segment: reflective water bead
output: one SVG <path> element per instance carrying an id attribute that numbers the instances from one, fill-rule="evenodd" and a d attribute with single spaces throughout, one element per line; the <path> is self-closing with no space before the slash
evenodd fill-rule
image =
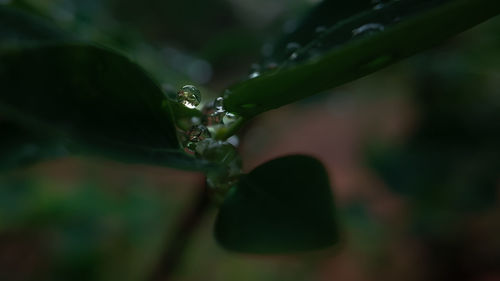
<path id="1" fill-rule="evenodd" d="M 186 132 L 186 143 L 192 142 L 196 143 L 210 137 L 210 134 L 208 130 L 205 126 L 201 125 L 195 125 L 191 127 L 191 129 Z"/>
<path id="2" fill-rule="evenodd" d="M 184 151 L 191 154 L 193 154 L 195 152 L 197 145 L 197 143 L 193 142 L 188 142 L 185 144 Z"/>
<path id="3" fill-rule="evenodd" d="M 226 141 L 231 144 L 235 147 L 238 147 L 239 145 L 239 140 L 238 136 L 234 135 L 230 137 L 226 140 Z"/>
<path id="4" fill-rule="evenodd" d="M 286 52 L 287 54 L 291 54 L 295 52 L 299 49 L 300 49 L 301 45 L 295 42 L 291 42 L 286 45 Z"/>
<path id="5" fill-rule="evenodd" d="M 238 155 L 238 157 L 233 158 L 231 162 L 227 163 L 222 170 L 216 172 L 212 172 L 207 174 L 207 182 L 210 187 L 214 189 L 227 190 L 237 183 L 242 173 L 242 164 L 240 159 Z"/>
<path id="6" fill-rule="evenodd" d="M 379 32 L 384 31 L 384 27 L 382 24 L 378 23 L 369 23 L 352 30 L 352 32 L 353 36 L 357 36 L 362 35 Z"/>
<path id="7" fill-rule="evenodd" d="M 214 100 L 213 104 L 216 109 L 220 110 L 224 110 L 223 108 L 223 104 L 224 100 L 223 97 L 218 97 Z"/>
<path id="8" fill-rule="evenodd" d="M 192 120 L 190 120 L 192 125 L 197 125 L 201 124 L 201 119 L 198 117 L 195 116 L 190 119 Z"/>
<path id="9" fill-rule="evenodd" d="M 248 77 L 250 79 L 256 78 L 260 76 L 260 73 L 257 71 L 253 71 L 255 72 L 250 73 Z"/>
<path id="10" fill-rule="evenodd" d="M 177 101 L 185 106 L 189 108 L 194 108 L 200 104 L 201 100 L 201 94 L 199 90 L 194 86 L 190 85 L 185 85 L 178 91 L 177 96 Z"/>
<path id="11" fill-rule="evenodd" d="M 226 112 L 223 118 L 223 124 L 227 125 L 233 123 L 235 120 L 236 122 L 237 117 L 236 115 L 232 113 Z"/>
<path id="12" fill-rule="evenodd" d="M 223 99 L 222 97 L 218 97 L 218 98 L 206 105 L 202 110 L 204 117 L 203 123 L 207 126 L 213 126 L 218 124 L 222 124 L 223 120 L 223 118 L 226 112 L 223 107 Z"/>
<path id="13" fill-rule="evenodd" d="M 261 69 L 261 68 L 260 64 L 254 63 L 252 65 L 251 63 L 250 70 L 251 73 L 255 72 L 259 72 Z"/>
<path id="14" fill-rule="evenodd" d="M 228 142 L 219 141 L 211 139 L 212 138 L 208 138 L 200 142 L 198 147 L 197 147 L 196 151 L 202 158 L 207 160 L 213 162 L 224 165 L 228 165 L 235 161 L 240 162 L 238 154 L 236 148 Z"/>
<path id="15" fill-rule="evenodd" d="M 218 141 L 208 139 L 202 142 L 201 142 L 196 151 L 202 158 L 222 165 L 222 169 L 207 174 L 207 182 L 209 186 L 215 189 L 226 189 L 233 186 L 242 172 L 242 163 L 235 147 L 228 142 Z"/>

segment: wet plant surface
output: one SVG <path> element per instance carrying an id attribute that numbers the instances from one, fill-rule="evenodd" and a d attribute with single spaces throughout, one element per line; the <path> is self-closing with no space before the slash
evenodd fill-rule
<path id="1" fill-rule="evenodd" d="M 273 4 L 234 0 L 190 3 L 149 0 L 137 5 L 118 1 L 58 1 L 13 0 L 0 2 L 0 280 L 494 280 L 500 276 L 499 218 L 500 162 L 498 68 L 500 61 L 498 33 L 500 4 L 497 0 L 415 0 L 295 1 Z"/>

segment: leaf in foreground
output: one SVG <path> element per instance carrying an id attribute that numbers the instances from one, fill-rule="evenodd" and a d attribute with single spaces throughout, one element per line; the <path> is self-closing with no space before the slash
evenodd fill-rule
<path id="1" fill-rule="evenodd" d="M 226 249 L 239 252 L 268 254 L 287 253 L 320 249 L 334 244 L 338 239 L 337 227 L 334 215 L 334 203 L 327 173 L 319 161 L 311 157 L 299 155 L 293 155 L 272 160 L 258 167 L 242 178 L 238 184 L 228 194 L 220 209 L 215 226 L 215 236 L 218 242 Z"/>

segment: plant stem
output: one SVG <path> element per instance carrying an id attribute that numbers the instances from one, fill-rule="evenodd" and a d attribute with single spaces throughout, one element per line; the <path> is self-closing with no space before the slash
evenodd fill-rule
<path id="1" fill-rule="evenodd" d="M 220 140 L 225 140 L 232 136 L 245 124 L 248 119 L 241 117 L 240 117 L 235 121 L 227 128 L 223 128 L 216 133 L 215 138 L 215 139 Z"/>
<path id="2" fill-rule="evenodd" d="M 181 264 L 184 253 L 188 245 L 188 242 L 199 225 L 210 205 L 210 198 L 208 195 L 205 179 L 202 187 L 195 196 L 192 206 L 178 224 L 177 231 L 164 251 L 161 256 L 149 279 L 151 281 L 166 281 L 171 280 L 172 274 L 178 267 Z"/>

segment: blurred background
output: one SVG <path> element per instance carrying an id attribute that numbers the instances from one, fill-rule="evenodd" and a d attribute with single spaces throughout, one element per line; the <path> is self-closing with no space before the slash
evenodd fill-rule
<path id="1" fill-rule="evenodd" d="M 216 212 L 211 210 L 191 239 L 181 264 L 173 276 L 173 280 L 310 280 L 314 281 L 345 280 L 353 281 L 384 280 L 466 280 L 489 281 L 500 280 L 500 38 L 500 21 L 497 17 L 447 41 L 442 45 L 339 88 L 260 115 L 241 133 L 240 146 L 246 172 L 272 158 L 292 153 L 310 154 L 321 159 L 329 171 L 341 226 L 342 240 L 337 246 L 323 251 L 290 256 L 259 256 L 230 253 L 217 246 L 211 233 Z M 155 167 L 122 164 L 94 158 L 67 158 L 38 164 L 0 177 L 0 280 L 145 280 L 182 218 L 190 208 L 203 180 L 200 174 Z M 319 1 L 307 0 L 270 1 L 256 0 L 169 1 L 153 0 L 134 1 L 100 0 L 0 0 L 0 5 L 11 5 L 37 15 L 84 39 L 115 48 L 137 61 L 166 88 L 175 89 L 185 84 L 201 86 L 205 101 L 220 94 L 224 88 L 247 77 L 251 67 L 269 48 L 269 44 L 291 30 L 301 16 Z"/>

